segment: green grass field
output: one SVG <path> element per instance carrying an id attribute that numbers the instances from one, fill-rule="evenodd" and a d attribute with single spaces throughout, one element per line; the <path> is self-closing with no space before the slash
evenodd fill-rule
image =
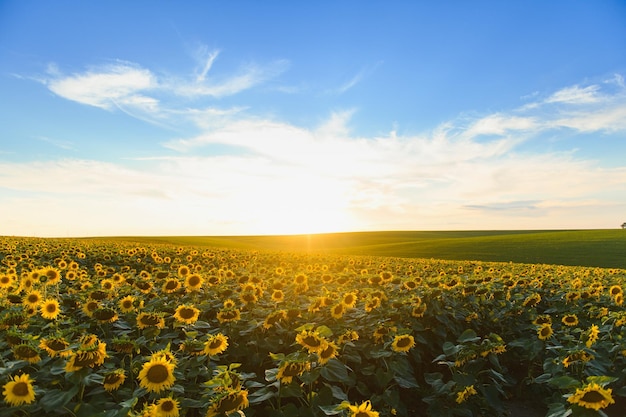
<path id="1" fill-rule="evenodd" d="M 191 245 L 246 249 L 273 250 L 291 252 L 313 252 L 356 255 L 365 255 L 456 260 L 470 260 L 554 264 L 578 266 L 593 266 L 626 269 L 626 230 L 610 229 L 606 230 L 560 230 L 466 231 L 389 231 L 279 236 L 206 236 L 128 237 L 119 237 L 114 239 L 144 243 L 168 243 L 178 245 Z"/>

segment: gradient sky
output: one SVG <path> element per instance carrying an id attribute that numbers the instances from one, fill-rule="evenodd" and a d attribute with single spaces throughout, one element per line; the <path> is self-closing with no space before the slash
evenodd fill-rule
<path id="1" fill-rule="evenodd" d="M 557 229 L 618 228 L 626 219 L 626 7 L 625 1 L 325 1 L 305 2 L 283 1 L 60 1 L 1 0 L 0 5 L 0 235 L 51 236 L 275 234 L 378 230 Z"/>

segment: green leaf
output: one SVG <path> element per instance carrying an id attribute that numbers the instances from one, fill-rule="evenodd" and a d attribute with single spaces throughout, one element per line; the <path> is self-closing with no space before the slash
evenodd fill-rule
<path id="1" fill-rule="evenodd" d="M 344 401 L 348 401 L 348 397 L 347 395 L 340 387 L 332 385 L 330 387 L 332 394 L 333 397 L 338 400 Z"/>
<path id="2" fill-rule="evenodd" d="M 60 390 L 56 389 L 47 390 L 46 394 L 42 397 L 39 403 L 45 411 L 50 412 L 62 408 L 71 401 L 74 396 L 78 393 L 80 389 L 78 385 L 73 385 L 69 390 L 65 391 Z"/>
<path id="3" fill-rule="evenodd" d="M 580 386 L 580 382 L 577 380 L 573 378 L 566 375 L 564 375 L 559 377 L 553 378 L 550 381 L 550 385 L 552 385 L 560 389 L 568 389 Z"/>
<path id="4" fill-rule="evenodd" d="M 590 376 L 586 379 L 588 383 L 595 383 L 603 387 L 613 382 L 618 380 L 618 378 L 616 377 L 602 376 Z"/>
<path id="5" fill-rule="evenodd" d="M 261 403 L 277 396 L 277 392 L 270 387 L 265 387 L 254 392 L 250 394 L 248 398 L 249 404 L 253 405 Z"/>
<path id="6" fill-rule="evenodd" d="M 324 413 L 324 414 L 328 416 L 341 414 L 343 412 L 343 408 L 339 407 L 339 405 L 332 405 L 324 406 L 320 405 L 319 407 Z"/>
<path id="7" fill-rule="evenodd" d="M 316 331 L 320 334 L 319 335 L 325 338 L 327 338 L 333 336 L 333 331 L 328 327 L 324 325 L 323 325 L 316 327 Z"/>
<path id="8" fill-rule="evenodd" d="M 480 337 L 477 336 L 476 332 L 472 329 L 467 329 L 458 337 L 457 341 L 460 343 L 473 342 L 479 341 Z"/>
<path id="9" fill-rule="evenodd" d="M 321 376 L 327 380 L 336 382 L 349 383 L 350 381 L 348 373 L 348 369 L 345 364 L 336 359 L 332 358 L 327 364 L 323 366 L 320 372 Z"/>

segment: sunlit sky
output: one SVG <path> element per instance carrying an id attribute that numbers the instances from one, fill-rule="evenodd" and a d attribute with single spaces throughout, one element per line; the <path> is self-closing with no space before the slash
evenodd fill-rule
<path id="1" fill-rule="evenodd" d="M 20 1 L 4 0 L 0 2 L 0 235 L 43 236 L 179 235 L 241 235 L 384 230 L 450 230 L 618 228 L 626 219 L 626 4 L 622 1 L 313 1 Z"/>

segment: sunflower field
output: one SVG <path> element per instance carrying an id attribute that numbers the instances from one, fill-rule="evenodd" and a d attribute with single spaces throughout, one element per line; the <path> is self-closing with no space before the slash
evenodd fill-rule
<path id="1" fill-rule="evenodd" d="M 623 305 L 626 270 L 564 266 L 253 251 L 162 244 L 144 245 L 100 240 L 18 238 L 3 237 L 0 242 L 0 417 L 41 415 L 83 417 L 153 416 L 158 417 L 197 416 L 361 416 L 507 416 L 510 401 L 533 402 L 548 416 L 626 416 L 626 310 Z"/>

